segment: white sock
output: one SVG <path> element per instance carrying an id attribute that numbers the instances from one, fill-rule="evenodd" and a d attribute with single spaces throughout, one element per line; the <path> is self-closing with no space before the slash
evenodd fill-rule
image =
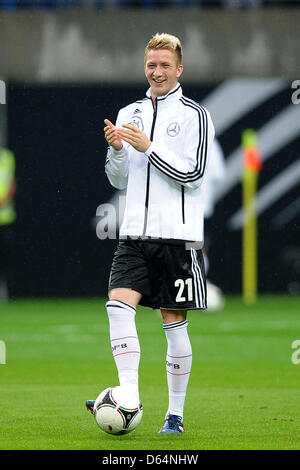
<path id="1" fill-rule="evenodd" d="M 185 399 L 192 363 L 192 349 L 187 330 L 188 323 L 186 319 L 185 321 L 175 322 L 163 324 L 163 328 L 165 332 L 168 345 L 166 363 L 168 388 L 169 392 L 169 406 L 167 414 L 172 414 L 180 416 L 183 418 L 183 412 Z"/>
<path id="2" fill-rule="evenodd" d="M 113 355 L 118 372 L 120 386 L 125 385 L 131 388 L 139 397 L 138 380 L 138 373 L 140 357 L 140 346 L 135 323 L 135 317 L 136 311 L 135 307 L 124 302 L 116 300 L 109 300 L 106 304 L 110 328 L 110 338 Z"/>

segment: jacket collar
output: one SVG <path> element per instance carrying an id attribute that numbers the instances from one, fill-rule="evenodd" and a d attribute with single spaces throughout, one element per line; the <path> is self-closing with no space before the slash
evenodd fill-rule
<path id="1" fill-rule="evenodd" d="M 175 88 L 169 91 L 166 95 L 157 97 L 157 102 L 161 103 L 165 103 L 167 105 L 171 104 L 178 100 L 182 95 L 182 89 L 180 83 L 178 82 Z M 146 93 L 146 95 L 149 99 L 153 99 L 151 97 L 151 88 L 149 88 Z"/>

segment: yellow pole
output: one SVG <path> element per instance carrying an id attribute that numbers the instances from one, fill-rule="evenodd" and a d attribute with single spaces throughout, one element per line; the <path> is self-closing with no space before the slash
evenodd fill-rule
<path id="1" fill-rule="evenodd" d="M 257 220 L 255 202 L 257 187 L 258 173 L 261 169 L 262 165 L 259 153 L 258 152 L 255 131 L 248 129 L 242 133 L 242 144 L 244 152 L 244 168 L 242 178 L 243 192 L 242 200 L 244 221 L 243 225 L 242 244 L 242 283 L 243 299 L 245 303 L 250 304 L 254 303 L 257 298 Z"/>
<path id="2" fill-rule="evenodd" d="M 243 204 L 244 214 L 243 237 L 243 298 L 246 303 L 255 303 L 257 296 L 257 223 L 254 205 L 256 191 L 257 177 L 257 173 L 251 170 L 245 170 L 243 176 Z"/>

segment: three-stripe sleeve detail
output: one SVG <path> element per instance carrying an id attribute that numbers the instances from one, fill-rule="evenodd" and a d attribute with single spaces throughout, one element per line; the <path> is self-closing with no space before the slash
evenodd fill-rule
<path id="1" fill-rule="evenodd" d="M 198 116 L 199 136 L 196 154 L 196 165 L 194 171 L 183 172 L 174 168 L 160 157 L 156 152 L 152 151 L 148 158 L 151 163 L 168 176 L 180 182 L 185 183 L 191 182 L 196 180 L 203 176 L 205 168 L 207 156 L 208 136 L 208 123 L 207 112 L 203 107 L 184 97 L 181 97 L 180 100 L 184 106 L 188 106 L 196 111 Z"/>

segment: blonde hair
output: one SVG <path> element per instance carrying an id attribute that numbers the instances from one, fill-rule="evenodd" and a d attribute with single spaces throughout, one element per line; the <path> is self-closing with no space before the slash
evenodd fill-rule
<path id="1" fill-rule="evenodd" d="M 145 64 L 148 51 L 152 49 L 165 49 L 169 50 L 175 54 L 177 58 L 178 65 L 182 65 L 182 59 L 183 55 L 182 46 L 180 40 L 175 36 L 165 33 L 156 33 L 151 39 L 148 43 L 145 49 L 144 60 Z"/>

